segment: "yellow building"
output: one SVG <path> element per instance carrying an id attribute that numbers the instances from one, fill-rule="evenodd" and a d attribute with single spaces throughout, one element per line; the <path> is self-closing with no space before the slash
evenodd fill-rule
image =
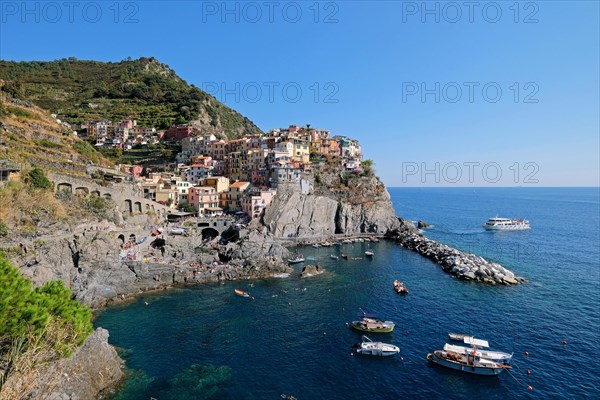
<path id="1" fill-rule="evenodd" d="M 215 189 L 219 197 L 219 207 L 223 208 L 227 208 L 227 195 L 229 190 L 230 182 L 227 177 L 219 176 L 213 177 L 205 178 L 201 181 L 201 185 L 207 187 L 211 187 Z"/>
<path id="2" fill-rule="evenodd" d="M 310 156 L 310 142 L 305 140 L 295 139 L 293 142 L 293 153 L 292 158 L 293 160 L 305 163 L 309 162 Z"/>

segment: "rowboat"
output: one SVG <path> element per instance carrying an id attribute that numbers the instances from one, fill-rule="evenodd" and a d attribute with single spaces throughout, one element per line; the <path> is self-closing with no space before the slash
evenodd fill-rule
<path id="1" fill-rule="evenodd" d="M 387 333 L 392 332 L 395 327 L 395 323 L 391 321 L 383 321 L 379 319 L 366 317 L 361 320 L 352 322 L 351 326 L 355 329 L 360 331 L 378 333 Z"/>
<path id="2" fill-rule="evenodd" d="M 362 342 L 355 345 L 357 349 L 357 353 L 376 356 L 389 356 L 400 353 L 400 348 L 394 345 L 380 342 L 373 342 L 369 337 L 362 335 Z"/>
<path id="3" fill-rule="evenodd" d="M 247 292 L 239 289 L 235 289 L 234 292 L 238 295 L 244 297 L 250 297 L 250 294 Z"/>
<path id="4" fill-rule="evenodd" d="M 370 250 L 366 251 L 365 252 L 365 256 L 369 257 L 373 257 L 374 256 L 374 252 Z"/>
<path id="5" fill-rule="evenodd" d="M 336 260 L 337 260 L 340 258 L 336 255 L 330 255 L 330 258 Z"/>
<path id="6" fill-rule="evenodd" d="M 502 364 L 486 359 L 482 358 L 473 352 L 466 355 L 443 350 L 436 350 L 432 353 L 427 354 L 427 358 L 429 361 L 445 367 L 468 373 L 479 375 L 487 375 L 491 376 L 501 374 L 504 370 L 512 368 L 508 365 Z"/>

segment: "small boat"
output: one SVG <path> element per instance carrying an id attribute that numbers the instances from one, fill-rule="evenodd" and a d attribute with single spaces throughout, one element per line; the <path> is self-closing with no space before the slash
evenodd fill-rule
<path id="1" fill-rule="evenodd" d="M 374 252 L 370 250 L 366 251 L 365 252 L 365 256 L 369 257 L 373 257 L 374 256 Z"/>
<path id="2" fill-rule="evenodd" d="M 357 348 L 357 353 L 376 356 L 389 356 L 394 355 L 400 352 L 400 348 L 394 345 L 381 342 L 373 342 L 369 337 L 362 335 L 362 342 L 352 346 Z"/>
<path id="3" fill-rule="evenodd" d="M 357 237 L 356 242 L 363 243 L 364 241 L 364 239 L 362 238 L 358 238 Z"/>
<path id="4" fill-rule="evenodd" d="M 405 295 L 409 294 L 409 292 L 404 283 L 398 280 L 395 280 L 393 283 L 394 290 L 399 294 Z"/>
<path id="5" fill-rule="evenodd" d="M 464 342 L 464 338 L 467 337 L 472 337 L 472 336 L 467 334 L 449 333 L 448 336 L 450 340 Z"/>
<path id="6" fill-rule="evenodd" d="M 250 297 L 250 294 L 247 292 L 239 289 L 235 289 L 234 292 L 238 295 L 244 297 Z"/>
<path id="7" fill-rule="evenodd" d="M 487 359 L 494 362 L 502 364 L 508 364 L 511 362 L 513 354 L 497 351 L 487 350 L 483 350 L 475 347 L 469 348 L 464 346 L 460 346 L 448 344 L 445 344 L 443 350 L 460 354 L 467 355 L 474 350 L 476 355 L 482 358 Z"/>
<path id="8" fill-rule="evenodd" d="M 313 248 L 320 248 L 321 246 L 320 245 L 315 243 L 315 244 L 312 245 Z"/>
<path id="9" fill-rule="evenodd" d="M 366 317 L 361 320 L 352 322 L 351 326 L 355 329 L 360 331 L 378 333 L 387 333 L 392 332 L 395 327 L 395 323 L 391 321 L 383 321 L 379 319 Z"/>
<path id="10" fill-rule="evenodd" d="M 347 254 L 343 254 L 340 256 L 344 259 L 348 259 L 348 255 Z"/>
<path id="11" fill-rule="evenodd" d="M 378 242 L 381 240 L 379 238 L 375 237 L 374 236 L 371 240 L 374 242 Z"/>
<path id="12" fill-rule="evenodd" d="M 491 376 L 501 374 L 504 370 L 512 368 L 511 366 L 499 363 L 480 357 L 474 352 L 470 353 L 466 355 L 443 350 L 435 350 L 434 352 L 427 355 L 427 359 L 432 362 L 445 367 L 461 371 L 478 375 L 489 375 Z"/>
<path id="13" fill-rule="evenodd" d="M 339 257 L 336 255 L 330 255 L 330 258 L 335 260 L 339 260 Z"/>
<path id="14" fill-rule="evenodd" d="M 321 244 L 321 246 L 326 247 L 331 247 L 333 244 L 329 242 L 325 242 Z"/>
<path id="15" fill-rule="evenodd" d="M 346 239 L 342 240 L 342 243 L 347 244 L 353 243 L 352 242 L 352 240 L 350 239 Z"/>
<path id="16" fill-rule="evenodd" d="M 288 263 L 291 264 L 301 263 L 305 261 L 304 257 L 300 254 L 297 255 L 290 259 L 288 259 Z"/>

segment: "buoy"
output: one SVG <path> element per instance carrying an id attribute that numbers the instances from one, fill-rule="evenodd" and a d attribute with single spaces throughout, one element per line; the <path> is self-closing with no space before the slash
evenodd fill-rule
<path id="1" fill-rule="evenodd" d="M 562 343 L 563 345 L 567 345 L 567 341 L 565 340 L 563 340 Z"/>
<path id="2" fill-rule="evenodd" d="M 323 331 L 323 335 L 326 335 L 328 333 L 324 332 Z"/>
<path id="3" fill-rule="evenodd" d="M 525 355 L 528 356 L 529 356 L 529 355 L 528 351 L 525 351 Z"/>
<path id="4" fill-rule="evenodd" d="M 346 321 L 345 326 L 348 327 L 349 325 L 348 321 L 347 323 Z"/>
<path id="5" fill-rule="evenodd" d="M 350 353 L 350 356 L 353 356 L 353 353 Z"/>
<path id="6" fill-rule="evenodd" d="M 531 370 L 528 369 L 527 371 L 527 375 L 531 375 Z"/>
<path id="7" fill-rule="evenodd" d="M 527 390 L 531 391 L 533 389 L 532 386 L 529 385 L 527 388 Z"/>

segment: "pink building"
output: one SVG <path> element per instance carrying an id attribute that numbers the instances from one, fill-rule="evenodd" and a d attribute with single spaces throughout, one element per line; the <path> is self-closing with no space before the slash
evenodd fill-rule
<path id="1" fill-rule="evenodd" d="M 253 187 L 246 192 L 242 203 L 242 211 L 243 211 L 252 218 L 258 218 L 266 207 L 269 205 L 276 193 L 276 191 L 272 189 L 264 189 Z"/>
<path id="2" fill-rule="evenodd" d="M 188 190 L 188 195 L 187 199 L 189 204 L 192 205 L 199 215 L 211 212 L 218 208 L 219 204 L 219 197 L 214 187 L 210 187 L 196 186 Z"/>
<path id="3" fill-rule="evenodd" d="M 125 174 L 132 176 L 136 179 L 140 178 L 143 170 L 143 167 L 139 165 L 132 165 L 120 164 L 119 167 L 120 171 L 124 173 Z"/>

